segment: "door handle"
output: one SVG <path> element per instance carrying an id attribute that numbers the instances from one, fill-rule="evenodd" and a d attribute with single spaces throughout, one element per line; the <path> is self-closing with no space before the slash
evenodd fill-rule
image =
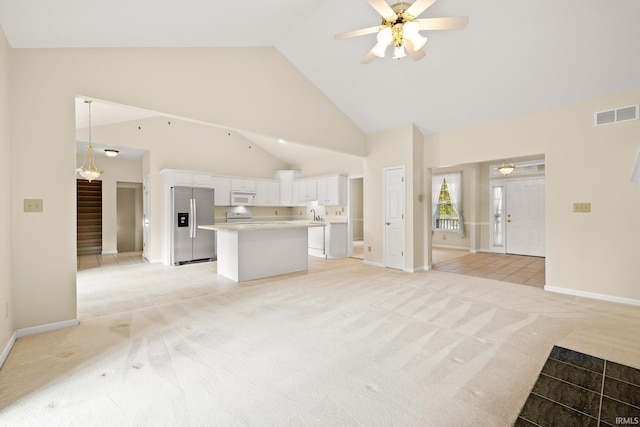
<path id="1" fill-rule="evenodd" d="M 193 209 L 193 219 L 192 223 L 193 229 L 193 238 L 196 238 L 197 232 L 197 218 L 196 199 L 192 199 Z"/>
<path id="2" fill-rule="evenodd" d="M 391 224 L 391 222 L 386 222 L 386 224 L 387 226 Z"/>

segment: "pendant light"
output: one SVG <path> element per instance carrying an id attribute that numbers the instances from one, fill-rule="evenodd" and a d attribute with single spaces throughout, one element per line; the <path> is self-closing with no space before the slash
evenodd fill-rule
<path id="1" fill-rule="evenodd" d="M 87 155 L 81 167 L 77 168 L 76 171 L 81 176 L 86 179 L 90 182 L 96 179 L 101 175 L 103 171 L 98 169 L 95 165 L 93 155 L 93 149 L 91 141 L 91 106 L 92 100 L 85 100 L 84 102 L 88 104 L 89 110 L 89 144 L 87 149 L 88 151 Z M 88 166 L 85 167 L 85 163 L 88 162 Z"/>

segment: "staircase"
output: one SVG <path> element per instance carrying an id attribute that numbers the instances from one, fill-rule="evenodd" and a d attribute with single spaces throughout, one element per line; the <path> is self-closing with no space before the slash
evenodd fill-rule
<path id="1" fill-rule="evenodd" d="M 102 181 L 97 181 L 89 182 L 85 180 L 77 180 L 77 255 L 102 254 Z"/>

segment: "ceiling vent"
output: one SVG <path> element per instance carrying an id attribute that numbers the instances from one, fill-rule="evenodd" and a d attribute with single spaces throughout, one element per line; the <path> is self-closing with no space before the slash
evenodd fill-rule
<path id="1" fill-rule="evenodd" d="M 639 118 L 638 113 L 638 105 L 635 105 L 612 110 L 597 112 L 594 115 L 594 125 L 597 126 L 615 123 L 632 120 L 636 120 Z"/>

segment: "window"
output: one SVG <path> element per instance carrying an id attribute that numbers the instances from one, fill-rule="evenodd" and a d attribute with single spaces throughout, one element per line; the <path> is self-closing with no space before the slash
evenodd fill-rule
<path id="1" fill-rule="evenodd" d="M 452 173 L 434 174 L 432 181 L 432 226 L 433 230 L 440 230 L 455 231 L 464 238 L 465 232 L 462 205 L 462 172 L 450 172 Z"/>
<path id="2" fill-rule="evenodd" d="M 446 179 L 444 179 L 441 187 L 438 199 L 438 203 L 435 214 L 435 220 L 434 229 L 441 230 L 458 230 L 459 226 L 459 218 L 454 206 L 451 202 L 451 198 L 447 184 Z"/>

